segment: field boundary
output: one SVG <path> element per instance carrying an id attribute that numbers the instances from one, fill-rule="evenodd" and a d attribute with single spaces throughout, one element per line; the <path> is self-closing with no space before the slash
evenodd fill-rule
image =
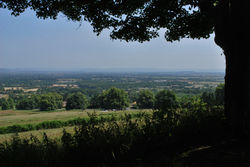
<path id="1" fill-rule="evenodd" d="M 60 120 L 48 121 L 45 121 L 40 123 L 32 124 L 18 124 L 4 127 L 0 127 L 0 134 L 17 133 L 21 132 L 25 132 L 35 130 L 50 129 L 57 128 L 61 128 L 67 126 L 74 126 L 88 123 L 90 119 L 90 117 L 80 118 L 81 117 L 73 119 L 64 121 Z M 125 114 L 106 114 L 104 115 L 94 115 L 98 118 L 96 120 L 99 122 L 107 122 L 117 120 L 117 121 L 122 119 L 122 116 Z M 127 115 L 130 115 L 132 119 L 133 118 L 139 117 L 142 113 L 130 113 Z"/>

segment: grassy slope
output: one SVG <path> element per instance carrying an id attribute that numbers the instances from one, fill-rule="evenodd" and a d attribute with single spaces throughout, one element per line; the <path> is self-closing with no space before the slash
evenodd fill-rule
<path id="1" fill-rule="evenodd" d="M 44 121 L 61 120 L 67 120 L 79 117 L 85 117 L 87 116 L 87 112 L 83 112 L 79 110 L 71 111 L 61 111 L 49 112 L 29 111 L 22 110 L 20 111 L 16 110 L 18 111 L 7 111 L 8 113 L 9 114 L 3 115 L 3 113 L 0 117 L 0 127 L 5 126 L 25 124 L 32 124 L 39 123 Z M 13 113 L 10 114 L 10 112 L 11 112 Z M 3 112 L 5 111 L 0 111 Z"/>
<path id="2" fill-rule="evenodd" d="M 88 113 L 91 113 L 95 111 L 93 110 L 86 110 L 84 111 L 80 110 L 76 110 L 64 111 L 66 110 L 53 111 L 47 112 L 47 111 L 27 110 L 9 110 L 5 111 L 0 111 L 0 127 L 7 126 L 15 125 L 28 124 L 35 124 L 47 121 L 59 120 L 64 121 L 76 118 L 83 118 L 88 116 L 87 112 Z M 97 115 L 116 114 L 120 114 L 125 112 L 128 113 L 133 113 L 141 111 L 141 110 L 118 111 L 116 111 L 102 112 L 98 110 L 96 110 Z M 152 111 L 150 110 L 143 110 L 144 112 L 147 111 Z"/>
<path id="3" fill-rule="evenodd" d="M 93 110 L 86 110 L 84 111 L 80 110 L 76 110 L 64 111 L 66 110 L 53 111 L 47 112 L 49 111 L 27 110 L 8 110 L 4 111 L 0 111 L 0 127 L 13 126 L 11 125 L 33 124 L 37 124 L 46 121 L 52 121 L 56 120 L 65 121 L 77 118 L 84 118 L 88 117 L 88 113 L 92 113 L 95 111 Z M 54 129 L 48 129 L 32 131 L 25 132 L 21 132 L 19 133 L 21 137 L 29 137 L 31 133 L 32 134 L 36 136 L 41 137 L 45 131 L 47 135 L 52 138 L 58 138 L 61 136 L 63 128 L 56 128 Z M 119 115 L 125 112 L 128 113 L 135 113 L 143 111 L 144 112 L 151 112 L 151 110 L 135 110 L 121 111 L 117 111 L 101 112 L 100 110 L 96 110 L 97 115 Z M 12 133 L 8 133 L 10 134 L 0 134 L 0 143 L 6 140 L 7 140 L 11 139 L 14 134 Z M 68 132 L 68 130 L 73 132 L 74 127 L 64 127 Z"/>

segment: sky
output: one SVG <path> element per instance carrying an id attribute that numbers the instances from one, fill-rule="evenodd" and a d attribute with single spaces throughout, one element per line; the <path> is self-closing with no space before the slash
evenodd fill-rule
<path id="1" fill-rule="evenodd" d="M 214 37 L 213 33 L 209 39 L 196 40 L 188 39 L 183 39 L 179 41 L 171 43 L 166 41 L 164 37 L 164 30 L 160 30 L 160 37 L 144 43 L 134 42 L 128 42 L 110 39 L 108 30 L 106 30 L 99 36 L 93 33 L 92 28 L 86 21 L 82 23 L 69 21 L 63 16 L 59 16 L 57 20 L 45 19 L 37 19 L 33 11 L 27 11 L 17 17 L 11 16 L 9 11 L 5 9 L 0 9 L 0 68 L 8 68 L 15 69 L 19 68 L 26 69 L 84 69 L 88 68 L 92 69 L 103 69 L 107 68 L 112 69 L 154 69 L 179 70 L 224 71 L 225 67 L 225 62 L 223 52 L 214 42 Z"/>

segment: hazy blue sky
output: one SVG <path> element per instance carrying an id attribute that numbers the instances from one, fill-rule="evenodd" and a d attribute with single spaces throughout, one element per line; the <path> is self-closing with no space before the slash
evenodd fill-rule
<path id="1" fill-rule="evenodd" d="M 170 43 L 166 42 L 162 31 L 160 37 L 149 42 L 141 43 L 136 42 L 112 41 L 109 37 L 108 31 L 103 32 L 98 38 L 92 31 L 92 28 L 85 22 L 79 27 L 80 23 L 68 21 L 65 17 L 61 16 L 56 20 L 45 20 L 37 19 L 32 11 L 28 11 L 17 17 L 11 16 L 9 11 L 4 9 L 0 9 L 0 68 L 61 68 L 67 69 L 78 68 L 156 68 L 180 70 L 188 70 L 192 69 L 197 70 L 224 70 L 225 66 L 224 57 L 220 48 L 214 44 L 213 35 L 210 39 L 204 40 L 199 40 L 183 39 L 179 42 Z"/>

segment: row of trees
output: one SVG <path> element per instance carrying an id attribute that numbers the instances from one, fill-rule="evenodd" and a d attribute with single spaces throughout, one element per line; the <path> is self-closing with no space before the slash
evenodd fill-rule
<path id="1" fill-rule="evenodd" d="M 140 91 L 136 101 L 137 102 L 136 104 L 138 108 L 143 109 L 152 108 L 164 110 L 173 109 L 179 106 L 185 108 L 190 108 L 191 110 L 190 106 L 194 106 L 199 104 L 201 106 L 211 107 L 214 106 L 220 106 L 224 105 L 224 84 L 221 84 L 217 86 L 215 91 L 213 92 L 204 92 L 199 96 L 195 96 L 189 97 L 185 96 L 181 98 L 178 101 L 174 93 L 166 90 L 164 90 L 157 92 L 155 96 L 154 95 L 150 90 L 146 90 Z"/>
<path id="2" fill-rule="evenodd" d="M 164 90 L 157 92 L 155 96 L 154 95 L 150 90 L 142 90 L 141 92 L 140 90 L 138 97 L 136 101 L 136 106 L 140 109 L 151 109 L 156 108 L 154 109 L 164 110 L 173 109 L 177 108 L 178 104 L 176 97 L 176 96 L 173 92 L 166 90 Z"/>
<path id="3" fill-rule="evenodd" d="M 214 92 L 203 92 L 201 96 L 184 97 L 177 99 L 176 95 L 172 92 L 167 90 L 163 90 L 159 91 L 155 94 L 151 91 L 147 89 L 145 90 L 141 90 L 135 100 L 136 102 L 134 107 L 141 109 L 151 109 L 166 110 L 170 110 L 175 109 L 179 107 L 186 108 L 192 110 L 207 110 L 208 107 L 219 106 L 223 106 L 224 92 L 224 84 L 219 84 Z M 128 102 L 129 100 L 127 94 L 124 90 L 116 88 L 112 88 L 107 90 L 102 93 L 91 98 L 89 104 L 89 108 L 94 108 L 115 109 L 123 109 L 128 107 Z"/>
<path id="4" fill-rule="evenodd" d="M 153 109 L 164 110 L 175 109 L 178 107 L 182 107 L 191 109 L 190 106 L 203 106 L 211 107 L 215 105 L 223 105 L 224 93 L 224 85 L 222 84 L 217 86 L 215 92 L 203 92 L 201 96 L 187 97 L 183 97 L 177 100 L 176 96 L 173 92 L 166 90 L 161 90 L 155 94 L 151 91 L 147 89 L 140 91 L 135 99 L 136 102 L 132 104 L 134 108 L 145 109 Z M 113 87 L 89 99 L 81 92 L 77 92 L 69 94 L 66 99 L 66 104 L 65 108 L 68 110 L 75 109 L 81 109 L 83 110 L 87 108 L 98 109 L 96 108 L 109 109 L 113 109 L 122 110 L 129 107 L 129 100 L 127 92 L 122 89 Z M 25 110 L 39 109 L 42 111 L 47 111 L 59 109 L 63 107 L 63 96 L 57 93 L 49 93 L 45 94 L 28 96 L 24 96 L 14 100 L 11 98 L 5 99 L 1 99 L 0 104 L 1 108 L 4 110 L 16 108 L 16 109 Z M 202 107 L 197 107 L 201 110 Z"/>
<path id="5" fill-rule="evenodd" d="M 42 111 L 47 111 L 59 109 L 63 107 L 63 98 L 60 94 L 56 93 L 49 93 L 45 94 L 28 96 L 23 96 L 15 99 L 9 98 L 8 99 L 2 98 L 0 101 L 0 105 L 3 111 L 4 110 L 13 109 L 15 108 L 19 110 L 26 110 L 39 109 Z"/>

